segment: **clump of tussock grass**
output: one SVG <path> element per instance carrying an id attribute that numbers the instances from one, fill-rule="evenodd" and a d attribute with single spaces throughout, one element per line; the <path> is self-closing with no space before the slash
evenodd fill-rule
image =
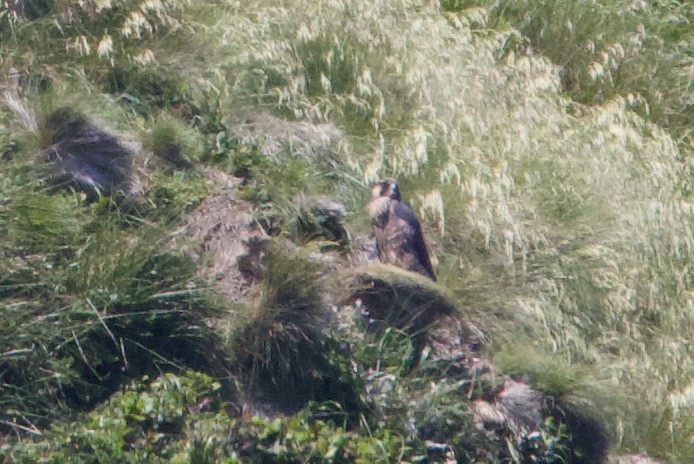
<path id="1" fill-rule="evenodd" d="M 599 381 L 595 378 L 596 370 L 587 365 L 572 365 L 563 358 L 545 350 L 541 347 L 533 347 L 531 341 L 526 339 L 527 335 L 519 333 L 517 342 L 508 344 L 494 354 L 493 362 L 501 371 L 509 375 L 526 376 L 530 384 L 544 394 L 558 400 L 589 391 L 596 395 L 599 388 Z"/>
<path id="2" fill-rule="evenodd" d="M 134 60 L 144 64 L 152 60 L 151 51 L 145 47 L 143 51 L 140 47 L 144 40 L 166 32 L 170 33 L 181 26 L 177 16 L 184 2 L 174 0 L 154 3 L 144 2 L 117 2 L 76 4 L 72 2 L 56 1 L 40 20 L 27 22 L 20 20 L 23 27 L 3 28 L 2 33 L 5 40 L 12 40 L 18 48 L 32 40 L 36 49 L 27 62 L 32 65 L 42 56 L 49 56 L 56 54 L 61 56 L 88 57 L 93 56 L 104 63 L 102 70 L 114 65 L 116 62 Z M 68 70 L 67 66 L 71 60 L 67 60 L 63 65 Z"/>
<path id="3" fill-rule="evenodd" d="M 170 173 L 155 170 L 145 177 L 143 182 L 146 186 L 139 201 L 130 203 L 128 207 L 133 210 L 132 216 L 156 221 L 166 227 L 171 226 L 181 215 L 189 212 L 200 205 L 211 189 L 208 180 L 203 176 L 195 172 L 177 171 Z"/>
<path id="4" fill-rule="evenodd" d="M 0 335 L 5 342 L 0 359 L 3 388 L 1 394 L 3 432 L 40 434 L 40 428 L 79 409 L 87 408 L 106 397 L 131 377 L 163 369 L 176 370 L 190 363 L 216 373 L 223 357 L 205 320 L 214 313 L 214 305 L 204 296 L 196 275 L 196 265 L 189 258 L 167 251 L 168 234 L 141 218 L 130 218 L 106 197 L 87 207 L 80 195 L 67 192 L 48 193 L 41 183 L 41 170 L 17 160 L 7 164 L 7 175 L 0 184 L 0 230 L 6 238 L 0 247 L 0 295 L 5 322 Z"/>
<path id="5" fill-rule="evenodd" d="M 13 253 L 44 253 L 57 251 L 56 244 L 64 245 L 78 243 L 81 237 L 82 229 L 79 212 L 80 196 L 71 194 L 49 196 L 43 192 L 15 192 L 13 196 L 8 198 L 6 207 L 2 212 L 4 227 L 8 241 L 14 245 Z"/>
<path id="6" fill-rule="evenodd" d="M 348 286 L 350 296 L 360 300 L 368 312 L 368 318 L 384 321 L 400 329 L 414 334 L 420 332 L 435 322 L 438 317 L 455 313 L 455 306 L 441 291 L 438 287 L 427 279 L 413 273 L 405 271 L 391 265 L 375 264 L 355 269 L 350 278 L 351 282 Z"/>
<path id="7" fill-rule="evenodd" d="M 299 247 L 314 247 L 323 251 L 332 250 L 338 250 L 343 254 L 348 251 L 350 244 L 350 235 L 345 226 L 345 218 L 347 213 L 343 204 L 334 202 L 325 196 L 317 196 L 307 197 L 300 195 L 292 201 L 281 200 L 264 205 L 256 215 L 259 224 L 268 235 L 285 237 Z"/>
<path id="8" fill-rule="evenodd" d="M 344 251 L 349 245 L 349 233 L 345 228 L 344 221 L 346 214 L 345 208 L 341 204 L 333 202 L 324 197 L 307 199 L 303 198 L 298 200 L 298 209 L 293 220 L 289 223 L 288 231 L 294 242 L 301 246 L 312 241 L 321 240 L 325 242 L 332 242 L 332 246 Z"/>
<path id="9" fill-rule="evenodd" d="M 308 158 L 317 162 L 325 162 L 325 158 L 330 158 L 334 147 L 345 137 L 342 132 L 333 122 L 321 123 L 313 123 L 278 117 L 268 112 L 251 114 L 239 121 L 230 121 L 230 135 L 241 144 L 257 146 L 260 152 L 265 156 L 278 158 L 290 155 Z"/>
<path id="10" fill-rule="evenodd" d="M 146 150 L 150 151 L 156 156 L 177 169 L 184 169 L 191 168 L 195 162 L 199 161 L 203 155 L 202 151 L 203 143 L 201 134 L 172 115 L 165 113 L 155 120 L 150 130 L 145 135 L 145 141 L 143 145 Z"/>
<path id="11" fill-rule="evenodd" d="M 158 65 L 154 44 L 164 36 L 172 40 L 180 40 L 179 32 L 184 28 L 180 14 L 187 1 L 167 0 L 162 2 L 93 2 L 89 3 L 51 2 L 51 8 L 40 18 L 31 21 L 3 14 L 3 21 L 8 20 L 14 26 L 0 28 L 0 41 L 12 44 L 12 56 L 0 62 L 0 70 L 17 76 L 14 92 L 20 96 L 45 98 L 47 93 L 66 93 L 61 90 L 67 82 L 73 87 L 79 87 L 73 108 L 90 111 L 115 103 L 130 112 L 136 112 L 146 117 L 158 114 L 157 107 L 180 106 L 188 116 L 192 110 L 186 103 L 190 98 L 189 81 L 173 77 L 182 73 L 172 73 Z M 93 105 L 100 98 L 109 102 Z M 61 107 L 68 102 L 61 100 Z"/>
<path id="12" fill-rule="evenodd" d="M 108 14 L 100 10 L 82 24 L 63 24 L 65 36 L 55 37 L 55 31 L 42 20 L 23 26 L 21 31 L 2 30 L 3 43 L 13 43 L 17 51 L 31 41 L 31 52 L 12 62 L 2 61 L 3 70 L 11 63 L 19 68 L 19 79 L 0 106 L 0 132 L 11 134 L 2 149 L 10 158 L 0 185 L 0 228 L 7 238 L 0 248 L 0 296 L 7 324 L 3 328 L 2 385 L 2 433 L 37 434 L 46 424 L 93 406 L 134 376 L 165 370 L 177 371 L 191 364 L 218 376 L 224 361 L 214 333 L 204 322 L 215 312 L 215 304 L 202 292 L 202 283 L 196 275 L 196 263 L 180 254 L 169 252 L 167 227 L 171 227 L 171 219 L 203 197 L 207 185 L 149 175 L 142 197 L 122 206 L 105 197 L 86 207 L 81 196 L 68 192 L 51 192 L 44 184 L 49 175 L 38 150 L 51 142 L 33 123 L 59 107 L 71 107 L 108 126 L 131 130 L 144 125 L 120 99 L 99 93 L 105 81 L 91 79 L 112 64 L 82 50 L 82 54 L 65 51 L 65 38 L 106 18 Z M 37 66 L 35 54 L 44 54 L 45 60 Z M 144 166 L 137 164 L 138 173 L 145 178 Z M 120 132 L 127 144 L 133 143 L 126 133 Z M 61 4 L 56 7 L 79 8 L 83 6 Z M 92 37 L 84 37 L 80 44 L 88 44 Z M 62 23 L 66 18 L 58 17 L 53 25 Z M 46 40 L 34 43 L 36 36 Z"/>
<path id="13" fill-rule="evenodd" d="M 428 330 L 445 316 L 454 314 L 458 311 L 452 301 L 432 282 L 427 278 L 386 264 L 376 264 L 359 267 L 347 274 L 347 300 L 356 301 L 357 317 L 363 318 L 367 325 L 366 342 L 362 346 L 364 362 L 379 372 L 383 369 L 395 368 L 403 373 L 410 371 L 419 361 L 426 344 Z"/>
<path id="14" fill-rule="evenodd" d="M 336 401 L 349 415 L 359 411 L 358 380 L 341 365 L 339 348 L 329 337 L 325 329 L 329 319 L 329 315 L 319 289 L 318 278 L 320 266 L 297 256 L 288 255 L 270 248 L 264 259 L 263 279 L 258 299 L 249 306 L 250 313 L 231 335 L 230 346 L 236 367 L 246 391 L 256 400 L 269 403 L 281 411 L 291 411 L 300 408 L 308 401 Z"/>
<path id="15" fill-rule="evenodd" d="M 258 163 L 254 163 L 250 169 L 250 180 L 244 188 L 243 197 L 257 204 L 272 202 L 282 203 L 286 199 L 290 199 L 300 194 L 311 195 L 322 194 L 330 192 L 332 179 L 319 167 L 302 158 L 288 158 L 279 162 L 263 160 Z"/>
<path id="16" fill-rule="evenodd" d="M 256 207 L 256 217 L 260 226 L 270 235 L 285 235 L 300 246 L 323 237 L 326 242 L 335 242 L 343 251 L 349 245 L 349 237 L 343 223 L 348 214 L 345 205 L 334 203 L 331 199 L 340 197 L 345 188 L 341 181 L 342 164 L 330 158 L 316 161 L 287 152 L 272 156 L 263 155 L 257 146 L 239 145 L 233 148 L 230 162 L 221 165 L 236 175 L 243 175 L 243 183 L 240 189 L 241 197 Z M 355 191 L 350 191 L 346 199 L 351 203 L 355 202 Z"/>

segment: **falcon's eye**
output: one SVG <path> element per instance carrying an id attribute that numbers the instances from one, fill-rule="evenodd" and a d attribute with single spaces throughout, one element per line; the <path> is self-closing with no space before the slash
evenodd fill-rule
<path id="1" fill-rule="evenodd" d="M 389 190 L 388 188 L 389 196 L 390 196 L 395 199 L 399 199 L 400 193 L 398 187 L 398 185 L 394 182 L 393 182 L 389 184 Z"/>

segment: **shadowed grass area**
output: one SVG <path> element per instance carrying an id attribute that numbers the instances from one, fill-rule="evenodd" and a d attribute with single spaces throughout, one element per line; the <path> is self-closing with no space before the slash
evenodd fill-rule
<path id="1" fill-rule="evenodd" d="M 197 264 L 190 258 L 168 249 L 169 238 L 163 227 L 126 213 L 109 197 L 87 206 L 82 195 L 68 191 L 49 193 L 42 185 L 42 169 L 33 171 L 15 162 L 6 165 L 8 175 L 1 187 L 0 228 L 5 238 L 0 249 L 0 295 L 5 323 L 0 330 L 3 341 L 0 374 L 2 381 L 2 427 L 5 433 L 38 433 L 47 424 L 93 406 L 106 398 L 130 378 L 163 370 L 176 371 L 193 364 L 214 375 L 220 375 L 224 356 L 214 334 L 205 322 L 219 310 L 208 300 L 196 274 Z"/>
<path id="2" fill-rule="evenodd" d="M 64 416 L 72 410 L 89 407 L 102 400 L 129 378 L 161 369 L 176 370 L 186 365 L 195 365 L 218 375 L 222 356 L 213 334 L 203 321 L 215 313 L 195 284 L 195 264 L 187 258 L 164 251 L 165 239 L 155 230 L 141 232 L 138 237 L 129 236 L 120 230 L 105 225 L 85 233 L 84 240 L 78 246 L 62 245 L 59 254 L 9 259 L 8 276 L 3 280 L 2 291 L 6 305 L 2 378 L 6 391 L 2 398 L 5 425 L 13 423 L 34 429 L 52 418 Z"/>
<path id="3" fill-rule="evenodd" d="M 349 277 L 348 287 L 352 298 L 359 299 L 364 306 L 369 318 L 384 321 L 397 328 L 413 334 L 423 331 L 441 317 L 455 313 L 456 307 L 441 291 L 436 285 L 427 279 L 420 276 L 389 265 L 379 264 L 355 269 L 353 275 Z"/>

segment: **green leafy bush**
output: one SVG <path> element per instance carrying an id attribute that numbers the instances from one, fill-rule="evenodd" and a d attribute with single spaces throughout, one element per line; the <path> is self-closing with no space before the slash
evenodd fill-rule
<path id="1" fill-rule="evenodd" d="M 2 449 L 2 462 L 78 462 L 83 463 L 164 462 L 217 462 L 210 459 L 220 454 L 211 455 L 206 448 L 214 443 L 212 436 L 208 436 L 207 445 L 196 440 L 198 421 L 203 429 L 209 419 L 232 421 L 221 408 L 220 390 L 222 386 L 206 375 L 190 371 L 180 376 L 165 374 L 151 381 L 147 377 L 131 382 L 123 392 L 115 394 L 107 401 L 88 414 L 82 416 L 78 422 L 59 423 L 48 429 L 42 437 L 34 443 L 26 442 L 11 450 Z M 227 428 L 224 432 L 217 431 L 217 439 L 221 441 L 223 432 L 229 433 Z M 206 457 L 207 460 L 195 461 L 196 457 Z"/>
<path id="2" fill-rule="evenodd" d="M 325 463 L 388 463 L 417 456 L 401 437 L 388 431 L 362 432 L 347 431 L 342 426 L 316 418 L 323 408 L 317 403 L 286 419 L 267 420 L 256 417 L 245 419 L 233 418 L 224 409 L 220 384 L 204 374 L 189 371 L 179 376 L 165 374 L 151 381 L 146 377 L 130 383 L 127 388 L 76 421 L 56 424 L 33 442 L 26 441 L 12 448 L 3 447 L 0 451 L 2 462 L 56 462 L 107 463 L 137 462 L 208 463 L 218 462 L 231 463 L 242 462 L 267 463 L 302 462 Z"/>

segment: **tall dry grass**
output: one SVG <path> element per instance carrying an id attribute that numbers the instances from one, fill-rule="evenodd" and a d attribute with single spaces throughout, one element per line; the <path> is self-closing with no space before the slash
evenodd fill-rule
<path id="1" fill-rule="evenodd" d="M 561 362 L 590 367 L 596 386 L 579 392 L 605 411 L 618 446 L 632 449 L 653 446 L 652 453 L 672 456 L 673 462 L 686 462 L 692 454 L 683 446 L 693 425 L 681 411 L 689 404 L 692 352 L 688 340 L 692 303 L 689 264 L 692 257 L 691 206 L 689 200 L 691 164 L 667 132 L 637 116 L 631 99 L 615 97 L 593 108 L 577 104 L 562 95 L 560 68 L 543 56 L 508 48 L 518 38 L 514 33 L 485 29 L 485 15 L 466 10 L 443 18 L 435 2 L 404 1 L 330 1 L 301 3 L 218 3 L 219 20 L 207 28 L 223 44 L 213 55 L 225 72 L 228 111 L 241 104 L 266 106 L 294 118 L 317 121 L 337 120 L 349 133 L 342 157 L 356 180 L 345 184 L 356 190 L 384 174 L 401 178 L 406 192 L 426 220 L 439 228 L 438 261 L 447 274 L 440 279 L 462 296 L 479 298 L 463 302 L 492 328 L 499 312 L 530 327 L 532 347 L 556 353 Z M 637 405 L 611 400 L 619 395 L 642 398 Z M 249 103 L 247 88 L 257 89 L 256 99 Z"/>

